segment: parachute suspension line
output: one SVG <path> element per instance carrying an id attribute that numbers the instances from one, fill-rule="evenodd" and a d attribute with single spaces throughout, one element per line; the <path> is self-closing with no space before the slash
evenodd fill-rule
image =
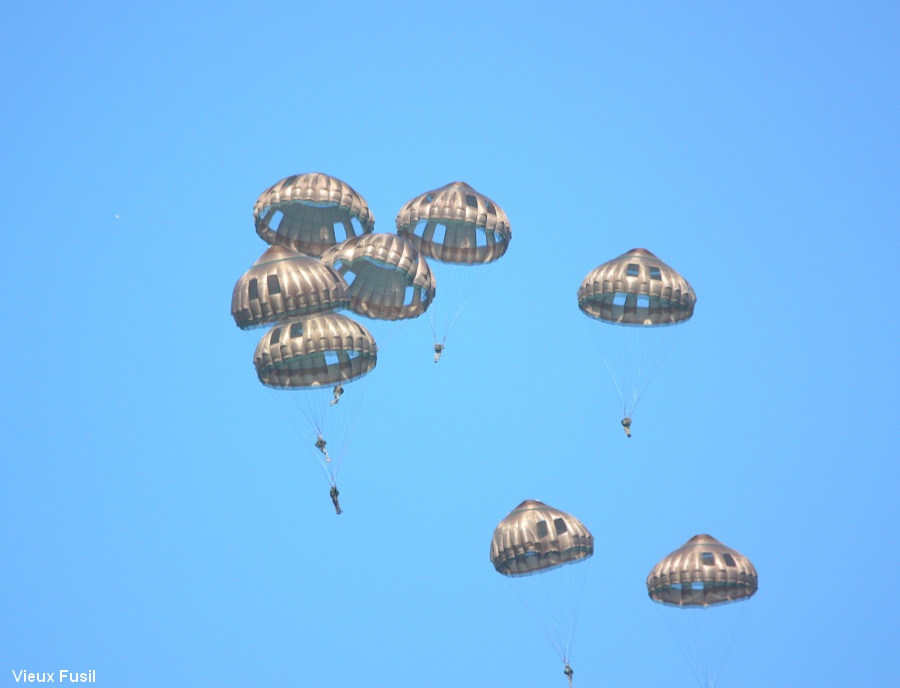
<path id="1" fill-rule="evenodd" d="M 723 628 L 721 623 L 705 623 L 701 626 L 695 625 L 694 637 L 698 639 L 696 658 L 697 665 L 700 669 L 705 688 L 712 688 L 716 685 L 721 668 L 722 658 L 717 656 L 713 649 L 716 640 L 721 641 Z M 702 622 L 703 612 L 719 612 L 723 610 L 711 609 L 704 609 L 696 618 Z M 717 659 L 719 666 L 715 666 Z M 715 618 L 714 622 L 721 619 Z M 721 613 L 716 616 L 721 617 Z"/>
<path id="2" fill-rule="evenodd" d="M 574 605 L 574 613 L 572 618 L 571 629 L 566 644 L 566 649 L 564 662 L 568 667 L 569 657 L 574 640 L 574 636 L 578 625 L 580 608 L 580 603 L 583 598 L 587 580 L 587 571 L 585 570 L 579 577 L 573 577 L 575 580 L 576 589 L 572 591 L 574 594 L 569 595 L 570 602 Z M 580 564 L 582 566 L 589 567 L 591 562 L 589 560 Z"/>
<path id="3" fill-rule="evenodd" d="M 345 398 L 348 393 L 355 395 L 349 399 L 350 403 L 349 408 L 345 409 L 347 413 L 345 426 L 346 428 L 344 432 L 334 460 L 334 466 L 333 473 L 335 478 L 340 470 L 344 457 L 351 442 L 356 428 L 356 424 L 367 388 L 366 378 L 354 381 L 349 390 L 344 394 Z"/>
<path id="4" fill-rule="evenodd" d="M 327 388 L 312 390 L 269 387 L 265 385 L 281 410 L 302 447 L 302 451 L 310 453 L 321 469 L 326 480 L 333 486 L 339 465 L 333 461 L 329 462 L 325 454 L 314 445 L 319 436 L 327 441 L 324 413 L 327 406 L 325 399 L 331 395 L 331 389 Z M 316 403 L 315 396 L 319 396 L 320 403 Z"/>
<path id="5" fill-rule="evenodd" d="M 627 402 L 620 383 L 620 377 L 624 381 L 623 371 L 627 369 L 625 362 L 623 361 L 627 348 L 623 346 L 615 346 L 614 333 L 605 329 L 613 327 L 604 323 L 592 323 L 592 334 L 599 349 L 605 366 L 623 409 L 623 416 L 630 417 L 627 408 Z"/>
<path id="6" fill-rule="evenodd" d="M 272 387 L 266 386 L 266 388 L 275 400 L 277 404 L 288 421 L 289 425 L 298 439 L 300 444 L 304 446 L 303 451 L 310 451 L 311 443 L 309 436 L 308 431 L 298 419 L 296 414 L 291 411 L 291 404 L 284 395 L 291 394 L 290 390 L 279 390 Z M 326 480 L 332 485 L 334 478 L 322 454 L 313 448 L 314 452 L 313 455 L 320 467 Z"/>
<path id="7" fill-rule="evenodd" d="M 631 418 L 650 383 L 657 375 L 684 324 L 661 326 L 630 326 L 599 322 L 592 328 L 599 349 L 623 409 L 624 417 Z"/>
<path id="8" fill-rule="evenodd" d="M 310 445 L 308 429 L 291 409 L 296 403 L 292 404 L 290 398 L 286 395 L 295 395 L 303 391 L 276 388 L 263 384 L 287 420 L 289 426 L 301 445 Z M 313 455 L 320 467 L 326 480 L 333 485 L 334 477 L 320 452 L 316 450 Z M 250 341 L 254 341 L 254 334 L 249 330 L 244 330 Z M 303 451 L 309 451 L 308 447 L 304 446 Z"/>
<path id="9" fill-rule="evenodd" d="M 517 596 L 556 653 L 561 662 L 565 665 L 569 664 L 578 617 L 589 570 L 589 562 L 582 561 L 574 564 L 567 564 L 556 569 L 508 580 Z"/>
<path id="10" fill-rule="evenodd" d="M 321 449 L 315 444 L 321 437 L 327 445 L 328 440 L 326 431 L 324 414 L 328 407 L 325 400 L 330 391 L 325 389 L 299 389 L 293 391 L 293 398 L 296 407 L 306 419 L 315 437 L 306 436 L 305 443 L 322 469 L 329 483 L 334 486 L 336 478 L 335 464 L 332 462 L 325 446 Z"/>
<path id="11" fill-rule="evenodd" d="M 627 410 L 627 406 L 615 375 L 610 365 L 608 357 L 604 354 L 603 359 L 611 380 L 615 388 L 620 401 L 623 406 L 623 415 L 627 417 L 628 415 Z"/>
<path id="12" fill-rule="evenodd" d="M 748 605 L 745 603 L 750 600 L 743 600 L 729 604 L 729 607 L 735 607 L 733 615 L 737 617 L 728 630 L 725 648 L 720 665 L 714 676 L 716 683 L 720 677 L 729 656 L 736 643 L 738 632 L 745 624 Z"/>
<path id="13" fill-rule="evenodd" d="M 727 659 L 736 643 L 738 631 L 744 624 L 747 604 L 746 600 L 732 602 L 708 608 L 693 608 L 681 609 L 661 605 L 656 609 L 662 616 L 680 651 L 690 668 L 699 686 L 703 688 L 715 688 L 724 669 Z"/>
<path id="14" fill-rule="evenodd" d="M 428 311 L 434 342 L 444 344 L 451 330 L 479 292 L 494 264 L 461 265 L 434 261 L 440 264 L 440 268 L 432 268 L 436 276 L 439 289 Z M 443 329 L 443 337 L 439 336 L 439 329 Z M 445 322 L 443 318 L 449 314 L 449 319 Z"/>
<path id="15" fill-rule="evenodd" d="M 449 334 L 450 330 L 455 324 L 461 314 L 465 311 L 475 295 L 479 292 L 487 277 L 489 269 L 493 267 L 493 263 L 485 265 L 477 266 L 473 269 L 479 270 L 478 276 L 471 281 L 471 286 L 466 293 L 462 294 L 463 299 L 447 326 L 447 334 Z"/>
<path id="16" fill-rule="evenodd" d="M 640 360 L 647 362 L 646 375 L 643 374 L 642 368 L 638 368 L 638 377 L 639 382 L 636 386 L 632 413 L 652 380 L 655 378 L 672 348 L 686 322 L 678 325 L 670 325 L 658 328 L 658 332 L 651 333 L 656 336 L 648 338 L 642 351 Z"/>
<path id="17" fill-rule="evenodd" d="M 360 409 L 365 387 L 359 379 L 348 386 L 340 398 L 340 402 L 334 405 L 329 402 L 333 400 L 333 387 L 325 387 L 305 391 L 304 401 L 306 408 L 300 410 L 308 416 L 317 436 L 322 438 L 328 447 L 316 448 L 316 457 L 326 469 L 333 484 L 341 469 Z"/>
<path id="18" fill-rule="evenodd" d="M 479 266 L 481 272 L 480 277 L 475 280 L 471 288 L 466 294 L 462 294 L 463 298 L 447 325 L 445 338 L 461 315 L 467 308 L 473 297 L 479 290 L 485 280 L 487 271 L 491 265 Z"/>
<path id="19" fill-rule="evenodd" d="M 677 645 L 683 657 L 688 664 L 698 683 L 702 688 L 710 688 L 704 680 L 700 665 L 699 658 L 695 653 L 689 650 L 697 645 L 694 638 L 686 639 L 680 629 L 676 629 L 672 622 L 671 614 L 677 613 L 688 614 L 692 613 L 696 611 L 701 613 L 707 610 L 686 610 L 660 607 L 656 610 L 662 617 L 671 634 L 676 640 Z M 693 636 L 696 633 L 695 628 L 693 633 L 688 633 Z M 693 630 L 689 626 L 688 631 Z"/>
<path id="20" fill-rule="evenodd" d="M 519 581 L 511 580 L 508 581 L 513 588 L 516 595 L 544 636 L 547 641 L 556 652 L 561 661 L 565 662 L 564 654 L 555 635 L 551 634 L 548 624 L 553 626 L 557 631 L 555 621 L 551 618 L 547 618 L 549 614 L 547 610 L 548 606 L 546 588 L 542 590 L 543 594 L 540 598 L 541 605 L 539 605 L 529 600 L 527 595 L 522 592 L 516 584 Z"/>
<path id="21" fill-rule="evenodd" d="M 736 643 L 738 632 L 744 625 L 748 600 L 730 602 L 704 611 L 715 613 L 716 618 L 714 623 L 708 623 L 695 634 L 698 639 L 698 664 L 702 669 L 705 688 L 714 688 L 718 683 L 732 649 Z"/>
<path id="22" fill-rule="evenodd" d="M 427 312 L 431 328 L 434 343 L 437 344 L 438 342 L 438 336 L 435 316 L 437 309 L 433 302 L 432 305 Z M 445 343 L 447 333 L 445 329 L 444 335 L 440 343 Z"/>
<path id="23" fill-rule="evenodd" d="M 438 339 L 435 326 L 434 314 L 434 310 L 432 307 L 428 312 L 430 325 L 433 337 L 434 343 L 438 343 Z M 446 340 L 446 336 L 445 336 L 441 343 L 442 343 Z"/>
<path id="24" fill-rule="evenodd" d="M 428 317 L 433 337 L 434 343 L 438 343 L 438 339 L 435 316 L 439 305 L 438 299 L 440 298 L 436 293 L 435 298 L 427 312 Z M 443 290 L 439 293 L 443 294 Z M 444 339 L 446 339 L 445 335 Z"/>
<path id="25" fill-rule="evenodd" d="M 639 398 L 646 387 L 648 381 L 644 379 L 644 371 L 653 347 L 653 343 L 660 333 L 655 328 L 646 326 L 630 326 L 625 328 L 625 353 L 626 357 L 625 369 L 630 387 L 628 391 L 629 417 L 633 414 Z"/>
<path id="26" fill-rule="evenodd" d="M 447 334 L 449 336 L 450 331 L 462 313 L 466 308 L 471 300 L 471 294 L 468 299 L 459 306 L 454 314 L 451 318 L 447 325 L 445 334 L 444 338 L 441 342 L 446 341 Z"/>

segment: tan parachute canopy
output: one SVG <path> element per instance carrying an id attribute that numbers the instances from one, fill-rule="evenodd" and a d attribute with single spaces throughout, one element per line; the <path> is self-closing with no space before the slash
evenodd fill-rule
<path id="1" fill-rule="evenodd" d="M 704 607 L 748 598 L 757 592 L 758 584 L 757 571 L 749 559 L 708 535 L 696 535 L 681 547 L 662 559 L 648 575 L 646 582 L 649 595 L 654 601 L 669 605 L 687 607 Z"/>
<path id="2" fill-rule="evenodd" d="M 375 220 L 366 202 L 359 193 L 341 180 L 322 173 L 306 173 L 285 178 L 262 193 L 254 206 L 254 220 L 257 233 L 268 243 L 274 245 L 286 245 L 308 255 L 319 256 L 327 249 L 352 236 L 373 231 Z M 359 229 L 354 224 L 354 220 L 359 223 Z M 340 232 L 336 232 L 336 227 L 342 228 Z"/>
<path id="3" fill-rule="evenodd" d="M 506 252 L 511 238 L 511 228 L 505 213 L 497 205 L 464 182 L 454 182 L 438 189 L 427 192 L 409 201 L 400 211 L 396 219 L 397 232 L 410 240 L 426 257 L 449 263 L 470 264 L 489 263 L 498 259 Z"/>
<path id="4" fill-rule="evenodd" d="M 427 310 L 435 295 L 435 282 L 432 272 L 425 259 L 411 243 L 399 235 L 373 233 L 351 238 L 325 252 L 322 257 L 322 262 L 335 268 L 349 283 L 350 307 L 354 312 L 367 317 L 385 320 L 397 320 L 417 317 Z"/>
<path id="5" fill-rule="evenodd" d="M 377 346 L 372 336 L 366 328 L 348 317 L 338 314 L 327 314 L 281 324 L 270 329 L 262 338 L 255 349 L 254 362 L 259 379 L 265 385 L 272 387 L 309 388 L 349 382 L 365 375 L 375 367 L 377 360 Z"/>
<path id="6" fill-rule="evenodd" d="M 348 285 L 336 271 L 314 258 L 300 254 L 286 247 L 274 246 L 266 250 L 254 264 L 237 282 L 233 291 L 231 312 L 236 324 L 243 329 L 250 329 L 282 320 L 342 309 L 349 305 Z"/>
<path id="7" fill-rule="evenodd" d="M 496 570 L 505 576 L 523 576 L 554 567 L 586 559 L 593 555 L 593 537 L 586 527 L 574 517 L 536 500 L 525 500 L 505 517 L 495 529 L 491 544 L 490 558 Z"/>
<path id="8" fill-rule="evenodd" d="M 611 323 L 626 325 L 668 325 L 687 321 L 692 316 L 696 300 L 695 294 L 689 283 L 676 271 L 645 249 L 636 248 L 597 267 L 587 275 L 578 291 L 578 303 L 581 310 L 590 317 Z"/>

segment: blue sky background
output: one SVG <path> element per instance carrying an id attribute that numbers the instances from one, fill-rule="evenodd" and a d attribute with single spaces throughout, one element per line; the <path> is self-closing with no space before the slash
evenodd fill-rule
<path id="1" fill-rule="evenodd" d="M 651 566 L 694 534 L 708 532 L 751 558 L 761 576 L 719 685 L 735 688 L 889 686 L 897 684 L 898 398 L 896 301 L 900 173 L 900 10 L 895 3 L 733 3 L 525 4 L 198 3 L 22 3 L 8 7 L 0 30 L 3 251 L 7 271 L 2 342 L 4 448 L 0 481 L 0 686 L 14 685 L 11 671 L 97 670 L 97 686 L 566 686 L 557 656 L 487 556 L 493 527 L 520 501 L 535 498 L 578 516 L 597 538 L 572 654 L 576 686 L 693 686 L 695 681 L 643 584 Z M 229 317 L 230 289 L 265 247 L 252 230 L 252 205 L 264 188 L 289 175 L 314 170 L 338 176 L 367 198 L 379 231 L 390 231 L 402 203 L 427 190 L 462 179 L 497 202 L 512 220 L 513 242 L 451 333 L 444 359 L 435 367 L 425 319 L 407 325 L 382 349 L 339 481 L 345 514 L 335 517 L 321 473 L 252 369 L 253 343 Z M 631 442 L 622 435 L 617 398 L 574 295 L 584 275 L 600 263 L 642 245 L 683 273 L 698 293 L 698 307 L 639 405 Z"/>

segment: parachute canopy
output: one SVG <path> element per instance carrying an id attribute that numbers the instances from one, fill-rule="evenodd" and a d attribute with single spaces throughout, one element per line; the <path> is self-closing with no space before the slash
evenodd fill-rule
<path id="1" fill-rule="evenodd" d="M 290 246 L 296 250 L 314 256 L 319 256 L 327 249 L 350 237 L 373 231 L 375 220 L 364 198 L 346 183 L 334 177 L 319 172 L 290 176 L 272 186 L 261 194 L 254 207 L 254 218 L 257 234 L 269 244 Z"/>
<path id="2" fill-rule="evenodd" d="M 505 253 L 511 239 L 511 228 L 505 213 L 497 205 L 464 182 L 454 182 L 435 190 L 424 193 L 406 203 L 397 215 L 396 224 L 398 233 L 406 238 L 425 256 L 444 262 L 469 265 L 494 262 Z"/>
<path id="3" fill-rule="evenodd" d="M 353 237 L 326 251 L 322 256 L 322 262 L 335 268 L 349 283 L 350 310 L 366 317 L 384 320 L 397 320 L 417 317 L 426 311 L 434 298 L 436 288 L 433 274 L 425 259 L 411 242 L 398 235 L 374 233 Z"/>
<path id="4" fill-rule="evenodd" d="M 346 308 L 350 301 L 348 286 L 340 274 L 317 259 L 298 253 L 288 247 L 274 246 L 266 250 L 254 264 L 238 281 L 233 289 L 231 312 L 236 324 L 243 330 L 262 326 L 273 322 Z"/>
<path id="5" fill-rule="evenodd" d="M 365 375 L 375 367 L 377 360 L 377 346 L 372 336 L 366 328 L 348 317 L 338 314 L 326 314 L 276 325 L 265 334 L 256 347 L 254 363 L 260 381 L 266 386 L 285 388 L 311 388 L 349 382 Z"/>
<path id="6" fill-rule="evenodd" d="M 696 297 L 691 285 L 676 271 L 645 249 L 636 248 L 595 268 L 587 275 L 578 291 L 578 307 L 590 317 L 614 324 L 648 326 L 670 325 L 686 321 L 693 315 Z"/>
<path id="7" fill-rule="evenodd" d="M 702 534 L 693 537 L 681 547 L 662 559 L 647 576 L 646 584 L 650 598 L 663 604 L 684 607 L 705 607 L 749 598 L 757 592 L 758 578 L 755 567 L 746 557 L 710 536 Z"/>
<path id="8" fill-rule="evenodd" d="M 496 570 L 506 576 L 523 576 L 586 559 L 593 555 L 594 548 L 592 535 L 584 525 L 574 517 L 536 500 L 525 500 L 505 517 L 495 529 L 491 544 L 490 558 Z"/>

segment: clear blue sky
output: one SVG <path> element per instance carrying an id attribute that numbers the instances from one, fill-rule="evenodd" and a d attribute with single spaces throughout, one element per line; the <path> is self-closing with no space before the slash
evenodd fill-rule
<path id="1" fill-rule="evenodd" d="M 100 688 L 172 686 L 565 687 L 561 664 L 506 582 L 488 562 L 489 539 L 498 521 L 523 499 L 537 499 L 577 515 L 597 538 L 572 654 L 576 686 L 695 686 L 695 681 L 643 584 L 651 566 L 694 534 L 707 532 L 752 558 L 761 578 L 720 682 L 723 688 L 894 686 L 898 681 L 898 453 L 897 260 L 900 217 L 900 11 L 895 3 L 608 3 L 535 4 L 235 3 L 172 3 L 20 3 L 7 7 L 0 31 L 5 293 L 0 531 L 0 686 L 15 685 L 11 671 L 95 670 Z M 443 361 L 432 364 L 428 322 L 411 322 L 383 347 L 339 480 L 345 515 L 335 517 L 322 475 L 252 368 L 253 340 L 235 328 L 228 311 L 232 285 L 266 247 L 252 230 L 252 205 L 264 188 L 289 175 L 313 170 L 338 176 L 366 197 L 382 232 L 413 195 L 463 179 L 501 205 L 512 222 L 513 242 L 452 332 Z M 640 405 L 630 442 L 621 433 L 616 397 L 574 294 L 587 271 L 637 245 L 651 249 L 693 283 L 699 304 Z"/>

